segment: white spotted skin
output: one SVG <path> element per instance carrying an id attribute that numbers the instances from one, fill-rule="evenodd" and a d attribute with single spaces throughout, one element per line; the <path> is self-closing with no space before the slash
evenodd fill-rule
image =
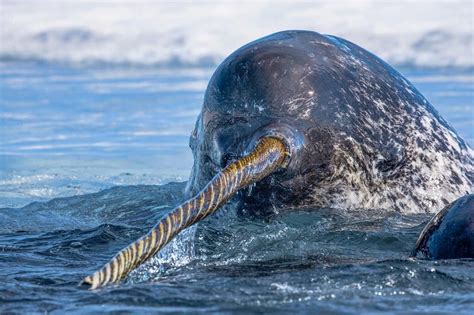
<path id="1" fill-rule="evenodd" d="M 345 132 L 341 132 L 335 137 L 341 140 L 335 147 L 333 176 L 316 187 L 314 193 L 315 200 L 319 200 L 319 204 L 330 207 L 353 209 L 359 208 L 396 210 L 405 213 L 436 212 L 456 199 L 473 191 L 474 157 L 473 151 L 438 114 L 435 110 L 407 80 L 400 75 L 396 74 L 405 86 L 398 99 L 381 99 L 376 97 L 369 91 L 382 89 L 386 82 L 373 77 L 373 73 L 360 61 L 349 54 L 349 58 L 342 58 L 338 60 L 342 67 L 356 66 L 362 74 L 359 80 L 346 88 L 352 92 L 357 102 L 378 113 L 374 115 L 367 112 L 344 111 L 345 120 L 361 122 L 355 126 L 360 128 L 360 133 L 368 135 L 358 141 Z M 403 165 L 387 173 L 381 172 L 376 166 L 383 158 L 375 149 L 380 143 L 375 146 L 371 141 L 374 137 L 367 134 L 381 134 L 385 132 L 391 135 L 387 145 L 395 149 L 403 161 Z M 422 101 L 408 103 L 402 96 L 407 93 Z M 397 115 L 386 114 L 388 107 L 401 109 Z M 409 113 L 402 109 L 406 107 L 415 108 L 415 112 Z M 350 52 L 350 48 L 344 45 L 345 50 Z"/>

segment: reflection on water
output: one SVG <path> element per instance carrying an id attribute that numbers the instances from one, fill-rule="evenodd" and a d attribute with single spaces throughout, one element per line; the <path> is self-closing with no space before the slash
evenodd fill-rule
<path id="1" fill-rule="evenodd" d="M 188 145 L 188 139 L 201 105 L 208 78 L 211 73 L 211 69 L 127 69 L 109 68 L 79 69 L 31 64 L 2 64 L 0 70 L 0 84 L 1 88 L 0 107 L 1 131 L 0 154 L 2 169 L 0 176 L 0 206 L 20 206 L 32 201 L 97 191 L 114 185 L 133 184 L 158 184 L 187 178 L 192 159 Z"/>

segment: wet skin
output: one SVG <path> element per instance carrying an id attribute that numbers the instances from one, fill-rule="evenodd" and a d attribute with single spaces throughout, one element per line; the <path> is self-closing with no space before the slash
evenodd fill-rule
<path id="1" fill-rule="evenodd" d="M 452 203 L 435 215 L 426 226 L 420 235 L 412 256 L 420 256 L 435 260 L 442 259 L 465 258 L 474 258 L 474 194 L 470 194 L 462 197 Z"/>

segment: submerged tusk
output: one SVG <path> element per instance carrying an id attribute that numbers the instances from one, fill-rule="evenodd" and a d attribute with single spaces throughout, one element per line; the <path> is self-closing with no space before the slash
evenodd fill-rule
<path id="1" fill-rule="evenodd" d="M 117 283 L 130 272 L 154 255 L 182 230 L 203 219 L 212 213 L 230 198 L 239 190 L 262 179 L 284 165 L 284 163 L 289 155 L 288 149 L 281 139 L 269 136 L 260 139 L 252 152 L 226 167 L 220 172 L 206 185 L 204 189 L 195 196 L 174 209 L 167 215 L 144 236 L 119 252 L 115 257 L 99 270 L 83 279 L 81 284 L 86 285 L 92 290 L 110 283 Z"/>

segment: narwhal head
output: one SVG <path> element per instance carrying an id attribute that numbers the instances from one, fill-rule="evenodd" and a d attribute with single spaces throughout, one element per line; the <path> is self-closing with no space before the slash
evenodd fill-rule
<path id="1" fill-rule="evenodd" d="M 245 46 L 234 53 L 219 66 L 211 79 L 205 95 L 205 100 L 190 141 L 195 160 L 191 176 L 187 186 L 187 200 L 169 213 L 144 236 L 121 251 L 99 270 L 85 278 L 81 283 L 92 289 L 119 281 L 131 271 L 154 255 L 182 230 L 207 217 L 238 193 L 240 209 L 261 212 L 280 207 L 295 205 L 309 197 L 310 183 L 316 183 L 327 175 L 332 137 L 323 126 L 315 125 L 314 112 L 316 93 L 312 83 L 313 70 L 310 49 L 293 48 L 292 42 L 301 40 L 305 42 L 304 38 L 286 33 L 281 33 Z M 241 193 L 251 186 L 253 192 Z"/>
<path id="2" fill-rule="evenodd" d="M 275 35 L 267 40 L 263 39 L 245 46 L 233 53 L 217 68 L 208 85 L 202 109 L 190 138 L 190 146 L 194 155 L 194 164 L 187 188 L 187 195 L 192 196 L 201 190 L 213 176 L 230 163 L 237 160 L 248 152 L 261 137 L 272 136 L 279 138 L 287 145 L 290 155 L 285 166 L 253 186 L 241 191 L 236 197 L 240 210 L 265 214 L 275 208 L 284 208 L 307 203 L 307 198 L 312 198 L 311 194 L 312 186 L 316 184 L 330 173 L 330 162 L 333 139 L 331 132 L 316 122 L 314 118 L 318 95 L 315 86 L 314 55 L 308 53 L 301 44 L 291 45 L 296 39 L 286 34 Z"/>

